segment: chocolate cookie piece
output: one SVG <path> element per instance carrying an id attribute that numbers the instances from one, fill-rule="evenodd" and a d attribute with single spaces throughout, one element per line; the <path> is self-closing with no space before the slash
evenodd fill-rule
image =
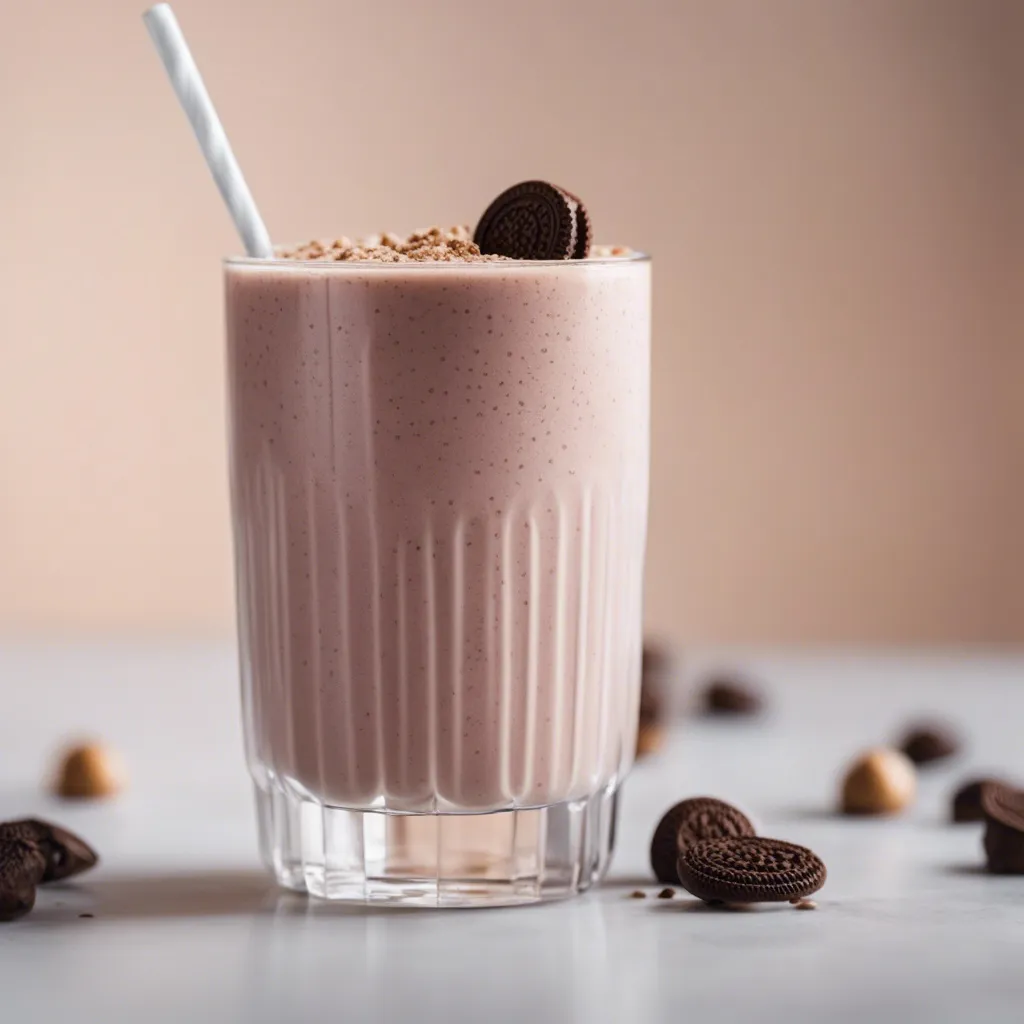
<path id="1" fill-rule="evenodd" d="M 923 723 L 909 729 L 905 734 L 900 744 L 900 748 L 916 765 L 922 765 L 948 758 L 958 753 L 961 747 L 960 739 L 952 728 L 940 723 Z"/>
<path id="2" fill-rule="evenodd" d="M 46 858 L 37 845 L 31 840 L 15 837 L 0 840 L 0 921 L 12 921 L 28 913 L 34 905 L 36 885 L 41 880 L 46 869 Z"/>
<path id="3" fill-rule="evenodd" d="M 762 696 L 749 682 L 737 677 L 720 676 L 711 679 L 705 686 L 703 700 L 705 711 L 710 714 L 729 715 L 752 715 L 762 711 L 764 704 Z"/>
<path id="4" fill-rule="evenodd" d="M 1024 874 L 1024 791 L 1000 784 L 990 784 L 982 788 L 981 802 L 986 822 L 984 844 L 989 872 L 999 874 Z"/>
<path id="5" fill-rule="evenodd" d="M 653 835 L 650 848 L 650 864 L 658 881 L 671 885 L 678 884 L 677 863 L 679 856 L 694 843 L 709 839 L 755 835 L 755 829 L 747 817 L 738 809 L 719 799 L 708 797 L 694 797 L 677 803 L 664 814 Z"/>
<path id="6" fill-rule="evenodd" d="M 46 868 L 40 882 L 46 883 L 64 880 L 88 870 L 98 862 L 98 855 L 86 842 L 73 833 L 56 825 L 36 819 L 22 819 L 0 824 L 0 842 L 9 838 L 20 838 L 36 843 L 46 859 Z"/>
<path id="7" fill-rule="evenodd" d="M 547 182 L 534 180 L 520 183 L 508 189 L 493 200 L 481 218 L 474 234 L 474 242 L 479 246 L 481 253 L 525 260 L 563 260 L 583 258 L 589 250 L 590 222 L 583 205 L 575 196 Z"/>
<path id="8" fill-rule="evenodd" d="M 779 840 L 745 836 L 734 838 L 706 840 L 689 847 L 679 858 L 677 869 L 682 886 L 693 895 L 707 902 L 741 903 L 782 902 L 805 898 L 822 888 L 827 877 L 826 867 L 819 857 L 807 848 Z"/>
<path id="9" fill-rule="evenodd" d="M 982 792 L 987 785 L 1009 785 L 1003 780 L 992 777 L 984 777 L 967 781 L 957 789 L 951 799 L 951 820 L 955 823 L 965 823 L 980 822 L 985 820 L 985 816 L 982 806 Z"/>

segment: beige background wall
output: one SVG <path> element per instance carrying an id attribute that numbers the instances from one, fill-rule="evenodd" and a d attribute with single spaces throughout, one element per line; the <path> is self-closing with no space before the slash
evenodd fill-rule
<path id="1" fill-rule="evenodd" d="M 178 0 L 176 6 L 272 231 L 279 240 L 474 219 L 496 192 L 525 176 L 549 177 L 586 197 L 601 238 L 647 248 L 657 256 L 653 496 L 648 601 L 650 625 L 701 642 L 934 642 L 1024 640 L 1024 368 L 1020 308 L 1022 215 L 1020 125 L 1024 117 L 1024 5 L 1010 0 L 648 0 L 614 2 L 423 0 Z M 0 629 L 228 631 L 232 616 L 223 423 L 219 257 L 237 244 L 139 22 L 140 0 L 44 0 L 4 4 L 0 54 Z"/>

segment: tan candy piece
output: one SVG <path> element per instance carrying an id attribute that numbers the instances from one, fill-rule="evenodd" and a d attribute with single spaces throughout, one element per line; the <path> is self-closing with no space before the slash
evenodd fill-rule
<path id="1" fill-rule="evenodd" d="M 95 743 L 71 747 L 64 754 L 58 768 L 54 789 L 60 797 L 76 799 L 93 799 L 114 796 L 124 787 L 125 775 L 121 760 L 115 752 L 100 744 Z"/>
<path id="2" fill-rule="evenodd" d="M 636 752 L 636 756 L 638 760 L 656 753 L 660 751 L 664 745 L 666 737 L 666 731 L 663 726 L 657 723 L 651 723 L 641 722 L 638 729 Z"/>
<path id="3" fill-rule="evenodd" d="M 846 814 L 880 815 L 898 813 L 911 804 L 915 798 L 917 785 L 916 772 L 913 764 L 907 756 L 900 752 L 889 748 L 874 748 L 860 755 L 849 767 L 842 782 L 840 808 Z"/>

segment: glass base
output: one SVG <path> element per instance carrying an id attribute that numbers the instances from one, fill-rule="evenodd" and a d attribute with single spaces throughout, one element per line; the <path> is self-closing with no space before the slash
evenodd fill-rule
<path id="1" fill-rule="evenodd" d="M 586 890 L 606 874 L 614 843 L 619 785 L 613 784 L 589 798 L 532 809 L 478 814 L 402 814 L 331 807 L 285 788 L 273 777 L 256 791 L 261 854 L 281 886 L 330 900 L 409 906 L 458 907 L 515 905 L 564 898 Z"/>

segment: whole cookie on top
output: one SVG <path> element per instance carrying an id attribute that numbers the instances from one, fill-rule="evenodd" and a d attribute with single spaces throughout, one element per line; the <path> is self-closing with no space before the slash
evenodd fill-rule
<path id="1" fill-rule="evenodd" d="M 586 208 L 576 195 L 547 182 L 533 180 L 520 183 L 504 191 L 488 206 L 474 233 L 474 240 L 482 253 L 526 260 L 566 260 L 587 258 L 591 242 L 591 224 Z"/>

